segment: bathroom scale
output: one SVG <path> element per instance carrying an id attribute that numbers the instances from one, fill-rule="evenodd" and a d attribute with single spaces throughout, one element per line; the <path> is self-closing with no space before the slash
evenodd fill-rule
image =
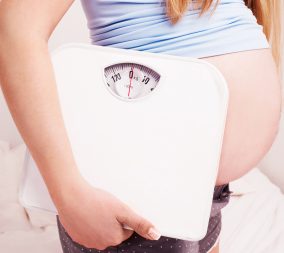
<path id="1" fill-rule="evenodd" d="M 78 168 L 82 176 L 92 185 L 106 190 L 127 204 L 136 212 L 150 221 L 158 228 L 162 235 L 185 240 L 200 240 L 206 235 L 210 214 L 215 183 L 219 166 L 229 96 L 227 84 L 223 76 L 216 67 L 201 59 L 158 53 L 80 43 L 68 43 L 50 52 L 57 85 L 58 95 L 66 129 Z M 51 212 L 56 214 L 57 210 L 49 194 L 36 164 L 27 148 L 25 159 L 23 176 L 20 191 L 20 202 L 27 208 L 34 208 Z M 125 224 L 121 224 L 127 229 L 133 229 Z"/>

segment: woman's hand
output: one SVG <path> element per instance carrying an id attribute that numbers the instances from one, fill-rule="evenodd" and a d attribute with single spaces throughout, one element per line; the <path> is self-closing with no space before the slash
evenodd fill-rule
<path id="1" fill-rule="evenodd" d="M 77 178 L 75 183 L 70 184 L 70 187 L 67 186 L 64 192 L 60 199 L 56 201 L 56 205 L 60 221 L 67 232 L 74 241 L 86 247 L 102 250 L 108 247 L 117 245 L 131 236 L 134 231 L 140 235 L 148 239 L 159 239 L 159 235 L 155 238 L 155 232 L 149 232 L 150 228 L 154 228 L 153 224 L 133 211 L 130 207 L 108 192 L 102 189 L 93 187 L 82 178 Z M 135 231 L 123 228 L 121 224 L 125 224 L 134 229 Z"/>

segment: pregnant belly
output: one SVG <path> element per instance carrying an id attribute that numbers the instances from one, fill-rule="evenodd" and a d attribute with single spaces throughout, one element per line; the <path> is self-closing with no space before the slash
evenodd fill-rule
<path id="1" fill-rule="evenodd" d="M 209 62 L 217 67 L 225 77 L 229 89 L 230 97 L 221 155 L 219 169 L 216 184 L 218 185 L 227 183 L 240 177 L 256 166 L 267 152 L 270 148 L 276 136 L 279 126 L 281 106 L 281 88 L 280 83 L 273 60 L 270 49 L 261 49 L 257 50 L 246 51 L 218 56 L 203 58 L 202 59 Z"/>

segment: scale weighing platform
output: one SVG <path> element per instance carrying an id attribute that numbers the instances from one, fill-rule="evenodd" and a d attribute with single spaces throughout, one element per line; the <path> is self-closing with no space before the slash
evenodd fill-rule
<path id="1" fill-rule="evenodd" d="M 188 240 L 200 240 L 206 235 L 209 219 L 216 177 L 218 171 L 226 119 L 229 96 L 227 84 L 223 76 L 216 67 L 200 59 L 110 47 L 79 43 L 69 43 L 58 48 L 51 54 L 57 85 L 57 89 L 67 133 L 70 140 L 75 159 L 81 174 L 92 185 L 108 191 L 126 203 L 138 213 L 152 222 L 164 236 Z M 27 208 L 34 208 L 57 213 L 40 173 L 28 149 L 27 148 L 20 192 L 20 201 Z"/>

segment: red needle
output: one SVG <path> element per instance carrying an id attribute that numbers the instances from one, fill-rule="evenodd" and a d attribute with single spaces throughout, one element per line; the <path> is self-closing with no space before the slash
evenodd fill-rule
<path id="1" fill-rule="evenodd" d="M 128 97 L 130 93 L 131 84 L 133 76 L 133 66 L 131 67 L 132 75 L 130 79 L 130 83 L 128 93 Z"/>

